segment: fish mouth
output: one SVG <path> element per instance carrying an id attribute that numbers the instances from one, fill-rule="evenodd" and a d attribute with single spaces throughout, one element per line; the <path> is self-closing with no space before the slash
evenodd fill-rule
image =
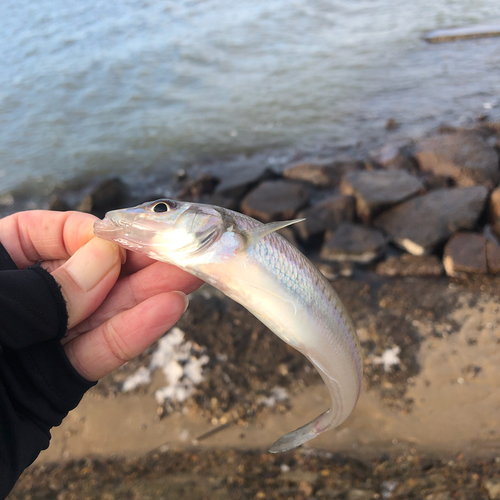
<path id="1" fill-rule="evenodd" d="M 99 219 L 95 221 L 93 227 L 95 235 L 104 239 L 108 239 L 114 235 L 120 230 L 123 225 L 118 223 L 106 215 L 103 220 Z"/>

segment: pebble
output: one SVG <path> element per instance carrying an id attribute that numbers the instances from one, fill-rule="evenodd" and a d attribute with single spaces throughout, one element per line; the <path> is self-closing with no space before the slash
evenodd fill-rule
<path id="1" fill-rule="evenodd" d="M 261 183 L 244 198 L 241 203 L 241 208 L 243 213 L 251 217 L 257 218 L 263 222 L 268 222 L 276 220 L 284 220 L 293 219 L 297 212 L 307 204 L 309 199 L 309 194 L 308 190 L 304 185 L 294 182 L 288 182 L 284 180 L 274 180 Z"/>
<path id="2" fill-rule="evenodd" d="M 359 218 L 365 222 L 369 222 L 375 216 L 379 214 L 382 210 L 407 199 L 419 193 L 424 191 L 424 187 L 420 180 L 403 170 L 377 170 L 373 171 L 356 171 L 347 173 L 342 179 L 341 188 L 342 193 L 349 195 L 353 195 L 356 199 L 356 211 Z"/>
<path id="3" fill-rule="evenodd" d="M 490 145 L 477 133 L 470 131 L 464 131 L 452 134 L 445 134 L 423 139 L 417 142 L 415 156 L 423 172 L 431 172 L 439 176 L 446 176 L 452 178 L 458 186 L 464 186 L 483 185 L 490 190 L 496 186 L 500 176 L 498 155 L 494 147 Z"/>
<path id="4" fill-rule="evenodd" d="M 460 230 L 469 230 L 473 228 L 484 207 L 488 192 L 484 186 L 476 186 L 472 187 L 441 189 L 413 198 L 385 211 L 374 220 L 374 226 L 384 231 L 395 243 L 414 255 L 423 255 L 432 252 L 438 244 L 448 239 L 453 232 Z"/>
<path id="5" fill-rule="evenodd" d="M 371 263 L 385 253 L 386 239 L 382 233 L 376 229 L 352 223 L 342 223 L 329 237 L 323 246 L 320 253 L 320 257 L 326 260 L 355 262 L 362 263 Z"/>

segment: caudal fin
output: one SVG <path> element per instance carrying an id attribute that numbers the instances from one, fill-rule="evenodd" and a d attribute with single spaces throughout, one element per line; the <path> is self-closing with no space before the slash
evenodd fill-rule
<path id="1" fill-rule="evenodd" d="M 329 409 L 322 414 L 307 424 L 291 432 L 284 435 L 275 442 L 269 450 L 269 452 L 274 453 L 283 452 L 296 447 L 314 438 L 323 432 L 336 426 L 335 421 L 332 421 L 332 416 Z"/>

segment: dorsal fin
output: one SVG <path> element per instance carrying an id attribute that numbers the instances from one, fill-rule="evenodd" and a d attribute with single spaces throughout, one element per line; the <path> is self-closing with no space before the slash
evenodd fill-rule
<path id="1" fill-rule="evenodd" d="M 261 225 L 245 230 L 241 231 L 240 233 L 244 240 L 247 248 L 259 242 L 262 238 L 271 233 L 279 230 L 290 225 L 306 220 L 303 218 L 301 219 L 297 219 L 286 221 L 281 221 L 273 222 Z"/>

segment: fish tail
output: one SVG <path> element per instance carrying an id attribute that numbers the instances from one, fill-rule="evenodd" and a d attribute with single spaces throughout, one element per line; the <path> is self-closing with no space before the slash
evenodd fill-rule
<path id="1" fill-rule="evenodd" d="M 332 428 L 336 427 L 336 419 L 332 419 L 331 411 L 327 410 L 309 423 L 291 432 L 284 435 L 275 442 L 269 450 L 269 452 L 274 453 L 283 452 L 296 447 L 314 438 L 323 432 Z"/>
<path id="2" fill-rule="evenodd" d="M 284 435 L 275 442 L 269 450 L 272 453 L 287 451 L 300 445 L 316 437 L 320 434 L 336 427 L 342 422 L 343 418 L 344 405 L 343 400 L 343 392 L 339 382 L 324 370 L 322 366 L 313 358 L 309 357 L 321 375 L 329 390 L 332 402 L 332 407 L 307 424 L 291 432 Z"/>

